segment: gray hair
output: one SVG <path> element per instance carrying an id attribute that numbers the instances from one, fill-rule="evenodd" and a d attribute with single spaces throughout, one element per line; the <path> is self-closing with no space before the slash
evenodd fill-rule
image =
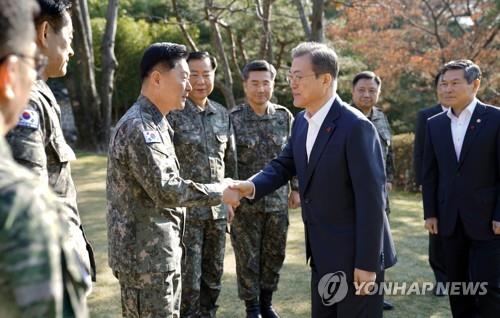
<path id="1" fill-rule="evenodd" d="M 479 66 L 470 60 L 464 59 L 460 60 L 455 60 L 448 62 L 440 69 L 439 74 L 444 75 L 446 71 L 453 70 L 464 70 L 464 77 L 469 85 L 475 80 L 481 80 L 482 74 Z"/>
<path id="2" fill-rule="evenodd" d="M 339 71 L 338 60 L 337 55 L 333 49 L 329 47 L 325 44 L 316 42 L 302 42 L 292 50 L 292 58 L 300 57 L 306 55 L 310 55 L 314 73 L 317 75 L 329 73 L 328 74 L 332 75 L 333 79 L 337 79 Z"/>

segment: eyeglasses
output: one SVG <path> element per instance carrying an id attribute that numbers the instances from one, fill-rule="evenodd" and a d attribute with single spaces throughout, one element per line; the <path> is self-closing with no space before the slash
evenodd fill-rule
<path id="1" fill-rule="evenodd" d="M 304 75 L 300 75 L 296 74 L 288 73 L 286 77 L 286 80 L 288 84 L 291 84 L 293 82 L 299 84 L 303 78 L 314 76 L 317 76 L 317 74 Z"/>
<path id="2" fill-rule="evenodd" d="M 9 56 L 13 55 L 19 57 L 22 61 L 26 61 L 27 59 L 32 60 L 33 60 L 35 66 L 29 65 L 33 67 L 37 74 L 37 79 L 41 78 L 46 67 L 48 63 L 48 61 L 47 57 L 39 53 L 38 53 L 33 56 L 29 56 L 19 53 L 9 53 L 0 59 L 0 64 L 4 62 Z"/>

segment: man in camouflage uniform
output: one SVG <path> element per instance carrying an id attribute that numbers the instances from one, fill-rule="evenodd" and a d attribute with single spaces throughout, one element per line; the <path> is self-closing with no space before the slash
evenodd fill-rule
<path id="1" fill-rule="evenodd" d="M 214 101 L 207 99 L 214 87 L 216 60 L 206 52 L 191 52 L 187 60 L 190 71 L 190 83 L 193 88 L 189 95 L 185 108 L 181 111 L 174 111 L 169 114 L 168 119 L 174 131 L 174 143 L 176 154 L 181 159 L 180 166 L 180 177 L 187 179 L 192 179 L 198 182 L 209 183 L 222 182 L 225 176 L 231 178 L 236 178 L 236 154 L 233 131 L 228 112 L 225 107 Z M 182 267 L 182 290 L 181 317 L 216 317 L 217 301 L 221 288 L 226 237 L 227 217 L 227 205 L 221 205 L 217 206 L 195 207 L 187 209 L 184 239 L 186 243 L 186 249 L 185 260 Z"/>
<path id="2" fill-rule="evenodd" d="M 47 67 L 32 89 L 28 105 L 20 117 L 17 126 L 8 134 L 7 139 L 11 146 L 15 160 L 41 177 L 54 191 L 61 201 L 69 207 L 67 217 L 70 222 L 69 231 L 69 238 L 85 263 L 84 269 L 95 281 L 95 264 L 92 249 L 85 236 L 78 210 L 76 189 L 71 174 L 70 161 L 76 159 L 74 152 L 65 140 L 61 126 L 61 110 L 51 90 L 45 81 L 49 78 L 61 77 L 66 74 L 67 63 L 73 52 L 71 45 L 73 30 L 70 14 L 71 3 L 67 1 L 60 1 L 38 0 L 41 10 L 40 16 L 36 19 L 37 41 L 40 52 L 49 58 Z"/>
<path id="3" fill-rule="evenodd" d="M 231 230 L 231 238 L 235 253 L 239 298 L 245 301 L 247 317 L 279 317 L 272 307 L 272 293 L 277 290 L 280 270 L 284 261 L 288 224 L 288 197 L 290 190 L 289 186 L 284 186 L 262 200 L 251 205 L 243 201 L 235 214 Z M 230 114 L 235 131 L 238 159 L 238 169 L 239 179 L 247 179 L 262 169 L 268 161 L 276 157 L 285 145 L 290 134 L 293 116 L 285 107 L 270 102 L 273 91 L 276 69 L 267 62 L 262 60 L 257 60 L 249 63 L 243 68 L 244 88 L 247 102 L 234 108 Z M 298 193 L 294 192 L 292 198 L 297 199 Z M 296 207 L 299 202 L 293 202 Z"/>
<path id="4" fill-rule="evenodd" d="M 26 104 L 30 90 L 39 70 L 43 69 L 44 61 L 36 51 L 36 45 L 33 39 L 35 34 L 33 17 L 38 7 L 34 1 L 3 0 L 0 6 L 0 296 L 0 317 L 16 318 L 47 317 L 87 317 L 87 309 L 85 301 L 85 292 L 90 287 L 80 272 L 81 263 L 71 245 L 66 244 L 65 233 L 62 228 L 67 224 L 60 217 L 67 215 L 59 212 L 64 206 L 58 203 L 54 195 L 38 177 L 15 162 L 4 136 L 8 130 L 15 126 L 19 115 Z"/>
<path id="5" fill-rule="evenodd" d="M 386 212 L 389 216 L 390 210 L 388 192 L 392 190 L 392 181 L 394 177 L 394 155 L 392 149 L 392 140 L 391 131 L 388 120 L 386 116 L 381 109 L 376 106 L 379 98 L 381 86 L 381 79 L 375 73 L 368 71 L 364 71 L 356 74 L 352 82 L 352 94 L 353 106 L 359 109 L 374 125 L 378 133 L 382 151 L 385 166 L 387 183 L 386 186 Z M 393 309 L 393 305 L 384 299 L 384 310 L 389 310 Z"/>
<path id="6" fill-rule="evenodd" d="M 191 87 L 189 83 L 189 69 L 186 61 L 187 53 L 185 46 L 171 43 L 155 43 L 145 51 L 140 65 L 142 82 L 141 94 L 137 101 L 117 123 L 109 145 L 107 180 L 109 264 L 120 283 L 121 288 L 123 317 L 179 317 L 181 294 L 181 260 L 183 245 L 182 240 L 185 224 L 185 209 L 179 207 L 216 206 L 222 202 L 238 206 L 239 195 L 236 191 L 225 189 L 222 184 L 199 184 L 179 177 L 179 166 L 172 140 L 173 131 L 165 117 L 171 110 L 183 108 Z"/>

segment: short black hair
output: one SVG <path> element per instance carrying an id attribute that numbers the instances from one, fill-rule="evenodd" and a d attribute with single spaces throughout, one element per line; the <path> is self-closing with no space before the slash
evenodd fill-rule
<path id="1" fill-rule="evenodd" d="M 182 59 L 187 59 L 188 53 L 186 46 L 174 43 L 166 42 L 158 42 L 149 46 L 145 51 L 142 58 L 140 65 L 140 72 L 141 80 L 145 79 L 156 65 L 161 64 L 170 70 L 170 69 L 174 68 L 177 62 Z"/>
<path id="2" fill-rule="evenodd" d="M 55 31 L 60 31 L 64 25 L 64 17 L 66 12 L 70 15 L 72 4 L 70 0 L 37 0 L 41 10 L 39 15 L 35 21 L 37 27 L 46 20 L 53 27 Z"/>
<path id="3" fill-rule="evenodd" d="M 274 81 L 276 74 L 276 70 L 274 66 L 265 60 L 255 60 L 250 62 L 245 65 L 242 71 L 242 76 L 245 82 L 246 81 L 247 81 L 249 77 L 250 72 L 255 71 L 266 71 L 270 72 L 273 81 Z"/>
<path id="4" fill-rule="evenodd" d="M 479 66 L 470 60 L 464 59 L 460 60 L 455 60 L 448 62 L 440 69 L 439 74 L 443 75 L 450 70 L 464 70 L 464 77 L 469 85 L 475 80 L 481 80 L 482 74 Z"/>
<path id="5" fill-rule="evenodd" d="M 192 51 L 194 52 L 190 52 L 187 58 L 187 61 L 188 63 L 193 60 L 202 60 L 206 58 L 209 59 L 209 60 L 211 64 L 212 70 L 216 70 L 217 66 L 217 61 L 215 57 L 210 55 L 207 51 Z"/>
<path id="6" fill-rule="evenodd" d="M 292 50 L 292 58 L 300 57 L 306 55 L 310 55 L 313 68 L 313 70 L 316 76 L 323 74 L 328 74 L 332 75 L 333 79 L 337 79 L 339 71 L 338 58 L 336 52 L 331 48 L 325 44 L 316 42 L 302 42 Z"/>
<path id="7" fill-rule="evenodd" d="M 33 22 L 39 10 L 38 6 L 34 0 L 2 0 L 0 14 L 0 59 L 3 59 L 10 54 L 23 53 L 21 52 L 29 40 L 34 39 L 35 31 Z"/>
<path id="8" fill-rule="evenodd" d="M 357 74 L 356 74 L 352 81 L 352 86 L 354 87 L 360 79 L 373 79 L 379 88 L 381 84 L 381 80 L 380 77 L 375 74 L 374 72 L 370 71 L 364 71 Z"/>

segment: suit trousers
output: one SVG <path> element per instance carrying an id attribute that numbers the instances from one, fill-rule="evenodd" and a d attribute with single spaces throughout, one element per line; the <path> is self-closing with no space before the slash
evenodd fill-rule
<path id="1" fill-rule="evenodd" d="M 373 295 L 359 296 L 355 295 L 354 283 L 348 283 L 348 291 L 346 297 L 338 303 L 329 306 L 322 303 L 322 297 L 319 295 L 318 286 L 321 279 L 311 259 L 311 300 L 312 306 L 311 318 L 383 318 L 383 294 L 377 293 Z M 377 282 L 384 282 L 384 271 L 377 273 Z"/>
<path id="2" fill-rule="evenodd" d="M 447 280 L 445 272 L 445 266 L 444 251 L 442 239 L 439 235 L 433 234 L 429 234 L 429 242 L 428 251 L 429 263 L 432 270 L 434 274 L 436 283 L 440 282 L 441 283 L 445 283 Z"/>
<path id="3" fill-rule="evenodd" d="M 452 294 L 450 290 L 448 291 L 451 310 L 454 318 L 461 318 L 478 317 L 489 318 L 498 317 L 500 310 L 500 235 L 491 240 L 473 240 L 466 232 L 461 219 L 458 216 L 454 233 L 450 236 L 443 237 L 443 243 L 445 258 L 446 274 L 448 278 L 448 282 L 472 282 L 479 283 L 483 282 L 487 283 L 486 290 L 486 294 L 482 295 L 479 293 L 472 295 L 466 293 L 461 290 L 459 294 Z"/>

